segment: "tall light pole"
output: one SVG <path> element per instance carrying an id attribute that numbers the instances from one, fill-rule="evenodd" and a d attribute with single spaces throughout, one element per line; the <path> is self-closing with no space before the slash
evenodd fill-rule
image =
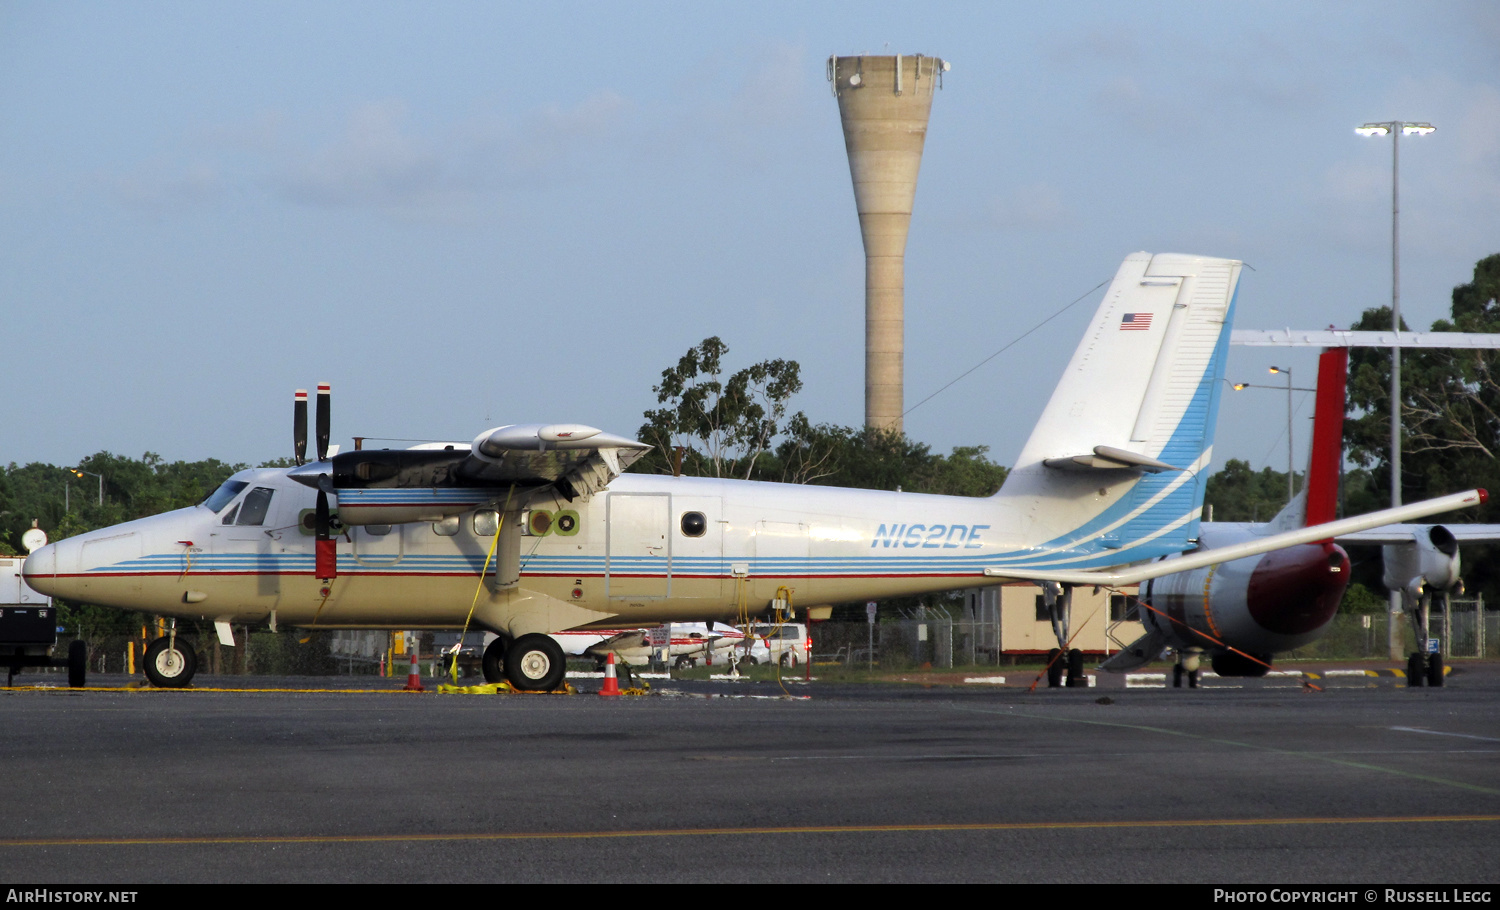
<path id="1" fill-rule="evenodd" d="M 1395 339 L 1392 348 L 1391 397 L 1391 476 L 1390 480 L 1391 506 L 1395 507 L 1401 504 L 1400 334 L 1401 330 L 1399 284 L 1399 140 L 1402 135 L 1428 135 L 1436 130 L 1429 122 L 1386 121 L 1366 123 L 1355 130 L 1358 135 L 1369 137 L 1391 135 L 1393 141 L 1392 192 L 1392 326 Z M 1388 643 L 1390 656 L 1394 659 L 1400 658 L 1400 640 L 1398 626 L 1393 620 L 1389 625 Z M 1390 613 L 1400 613 L 1400 593 L 1392 591 L 1390 595 Z"/>
<path id="2" fill-rule="evenodd" d="M 1268 371 L 1272 374 L 1280 373 L 1286 375 L 1287 405 L 1288 477 L 1288 502 L 1295 496 L 1294 472 L 1293 419 L 1292 392 L 1292 370 L 1288 368 L 1280 368 L 1276 366 L 1269 366 Z"/>
<path id="3" fill-rule="evenodd" d="M 1392 183 L 1392 328 L 1397 337 L 1392 347 L 1391 398 L 1391 507 L 1401 505 L 1400 384 L 1400 343 L 1399 334 L 1401 330 L 1399 268 L 1399 140 L 1402 135 L 1428 135 L 1436 130 L 1431 124 L 1424 122 L 1389 121 L 1367 123 L 1355 130 L 1357 134 L 1368 137 L 1391 135 L 1393 152 Z"/>
<path id="4" fill-rule="evenodd" d="M 76 476 L 81 480 L 85 475 L 98 477 L 98 503 L 101 507 L 102 505 L 103 478 L 101 474 L 85 471 L 75 468 L 66 469 Z"/>
<path id="5" fill-rule="evenodd" d="M 1293 418 L 1292 391 L 1314 392 L 1315 389 L 1292 387 L 1291 369 L 1271 366 L 1268 371 L 1273 374 L 1284 373 L 1287 377 L 1287 427 L 1288 449 L 1288 502 L 1295 495 L 1294 478 L 1293 433 Z M 1249 388 L 1279 389 L 1279 387 L 1257 385 L 1249 383 L 1233 383 L 1232 388 L 1237 391 Z"/>

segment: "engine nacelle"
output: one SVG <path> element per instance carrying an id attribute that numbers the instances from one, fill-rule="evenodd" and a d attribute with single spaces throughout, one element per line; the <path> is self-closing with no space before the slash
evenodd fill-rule
<path id="1" fill-rule="evenodd" d="M 1460 577 L 1461 563 L 1457 540 L 1450 530 L 1440 525 L 1414 528 L 1411 543 L 1382 545 L 1384 571 L 1382 580 L 1388 589 L 1403 592 L 1408 598 L 1415 599 L 1431 591 L 1458 592 L 1462 584 Z"/>
<path id="2" fill-rule="evenodd" d="M 1349 558 L 1341 548 L 1330 542 L 1302 545 L 1152 580 L 1142 589 L 1142 600 L 1154 609 L 1143 609 L 1143 621 L 1175 647 L 1221 651 L 1227 646 L 1257 655 L 1292 649 L 1317 639 L 1336 613 L 1349 579 Z"/>

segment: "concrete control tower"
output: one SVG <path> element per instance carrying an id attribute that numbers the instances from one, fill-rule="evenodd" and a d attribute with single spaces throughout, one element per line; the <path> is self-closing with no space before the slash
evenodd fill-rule
<path id="1" fill-rule="evenodd" d="M 938 57 L 908 56 L 829 57 L 827 73 L 838 101 L 866 257 L 866 335 L 865 422 L 867 426 L 903 430 L 904 254 L 933 95 L 950 65 Z"/>

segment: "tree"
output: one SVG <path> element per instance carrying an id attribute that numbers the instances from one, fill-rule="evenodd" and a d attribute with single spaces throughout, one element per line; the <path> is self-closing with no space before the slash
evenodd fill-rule
<path id="1" fill-rule="evenodd" d="M 1400 483 L 1403 503 L 1477 487 L 1500 489 L 1500 357 L 1500 352 L 1484 350 L 1404 349 L 1401 362 L 1402 468 Z M 1351 417 L 1344 426 L 1349 458 L 1368 467 L 1376 490 L 1390 489 L 1389 416 L 1390 356 L 1388 350 L 1365 348 L 1351 350 L 1350 399 Z M 1434 321 L 1430 331 L 1500 333 L 1500 253 L 1481 259 L 1475 266 L 1472 280 L 1452 289 L 1450 319 Z M 1496 548 L 1464 547 L 1465 576 L 1471 590 L 1483 588 L 1488 600 L 1500 593 L 1500 571 L 1493 557 Z M 1451 522 L 1500 522 L 1500 507 L 1493 503 L 1442 518 Z M 1390 330 L 1390 308 L 1367 309 L 1353 329 Z"/>
<path id="2" fill-rule="evenodd" d="M 723 358 L 730 348 L 716 335 L 689 349 L 676 366 L 663 371 L 661 383 L 652 388 L 662 408 L 645 412 L 646 423 L 639 432 L 640 438 L 656 447 L 640 469 L 662 473 L 672 472 L 674 451 L 680 446 L 695 460 L 691 473 L 720 477 L 734 475 L 748 480 L 756 474 L 757 462 L 787 425 L 788 400 L 803 388 L 798 362 L 784 359 L 767 360 L 744 368 L 723 379 Z M 805 424 L 807 418 L 799 412 L 791 418 Z"/>
<path id="3" fill-rule="evenodd" d="M 1264 522 L 1269 520 L 1286 505 L 1287 475 L 1267 467 L 1258 473 L 1253 471 L 1247 461 L 1231 458 L 1221 470 L 1208 478 L 1205 487 L 1205 503 L 1213 505 L 1213 520 L 1218 521 Z"/>

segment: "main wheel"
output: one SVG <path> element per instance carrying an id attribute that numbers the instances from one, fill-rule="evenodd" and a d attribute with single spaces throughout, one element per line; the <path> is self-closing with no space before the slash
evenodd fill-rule
<path id="1" fill-rule="evenodd" d="M 178 636 L 174 647 L 170 638 L 165 636 L 152 642 L 146 650 L 144 657 L 144 673 L 153 686 L 167 688 L 183 688 L 189 685 L 196 671 L 197 660 L 196 651 L 184 636 Z"/>
<path id="2" fill-rule="evenodd" d="M 1067 672 L 1066 687 L 1087 687 L 1088 681 L 1083 669 L 1083 657 L 1081 651 L 1075 648 L 1067 651 Z"/>
<path id="3" fill-rule="evenodd" d="M 69 644 L 68 657 L 68 678 L 69 686 L 73 688 L 80 688 L 86 686 L 87 656 L 87 645 L 81 640 L 76 639 Z"/>
<path id="4" fill-rule="evenodd" d="M 507 679 L 517 689 L 525 691 L 547 691 L 555 689 L 562 683 L 566 670 L 565 657 L 559 644 L 547 634 L 533 633 L 516 638 L 506 651 L 504 671 Z"/>
<path id="5" fill-rule="evenodd" d="M 1442 655 L 1435 653 L 1429 655 L 1426 670 L 1428 687 L 1442 687 L 1444 683 L 1444 665 Z"/>
<path id="6" fill-rule="evenodd" d="M 1408 656 L 1407 675 L 1407 687 L 1420 687 L 1424 684 L 1426 675 L 1425 656 L 1415 651 Z"/>
<path id="7" fill-rule="evenodd" d="M 1066 666 L 1065 659 L 1061 649 L 1053 648 L 1048 651 L 1046 672 L 1048 688 L 1061 687 Z"/>
<path id="8" fill-rule="evenodd" d="M 505 658 L 510 640 L 503 636 L 495 638 L 487 647 L 482 658 L 482 670 L 485 681 L 492 684 L 506 680 L 505 669 Z"/>

